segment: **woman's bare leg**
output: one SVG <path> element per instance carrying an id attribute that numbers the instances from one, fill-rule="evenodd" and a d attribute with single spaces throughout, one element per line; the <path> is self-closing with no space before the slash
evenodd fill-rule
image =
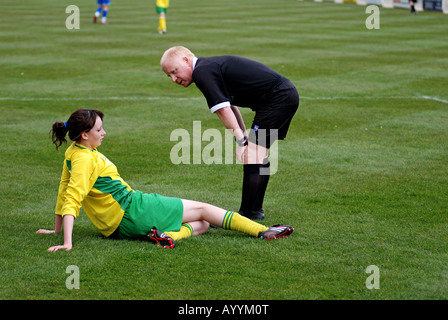
<path id="1" fill-rule="evenodd" d="M 205 221 L 212 224 L 217 226 L 221 226 L 223 221 L 226 210 L 217 207 L 209 204 L 190 200 L 186 200 L 182 199 L 183 204 L 184 208 L 183 213 L 183 218 L 182 222 L 185 223 L 185 222 L 189 223 L 197 221 Z"/>
<path id="2" fill-rule="evenodd" d="M 259 233 L 268 229 L 269 228 L 240 215 L 239 213 L 231 211 L 227 211 L 221 208 L 205 203 L 188 200 L 182 200 L 184 205 L 183 218 L 183 222 L 189 223 L 195 221 L 205 221 L 209 223 L 229 230 L 233 230 L 245 233 L 257 237 Z"/>

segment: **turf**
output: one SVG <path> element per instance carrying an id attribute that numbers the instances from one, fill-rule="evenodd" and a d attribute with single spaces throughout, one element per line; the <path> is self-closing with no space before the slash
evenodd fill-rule
<path id="1" fill-rule="evenodd" d="M 411 17 L 407 9 L 380 9 L 380 30 L 365 29 L 365 6 L 280 0 L 172 1 L 168 14 L 168 33 L 162 37 L 156 33 L 157 19 L 152 1 L 112 1 L 107 26 L 92 23 L 95 1 L 2 1 L 0 27 L 0 140 L 1 146 L 0 169 L 0 251 L 0 299 L 102 299 L 178 299 L 293 300 L 448 299 L 447 191 L 448 137 L 448 52 L 446 14 L 427 11 Z M 199 56 L 234 54 L 256 59 L 279 71 L 294 82 L 301 96 L 300 108 L 292 123 L 287 139 L 279 144 L 277 173 L 271 177 L 264 206 L 267 216 L 263 224 L 290 223 L 296 228 L 291 238 L 268 242 L 220 229 L 212 229 L 205 235 L 179 241 L 175 250 L 163 250 L 146 243 L 103 239 L 83 213 L 75 222 L 73 249 L 69 252 L 47 253 L 47 247 L 62 243 L 62 235 L 37 235 L 37 228 L 53 228 L 55 204 L 64 151 L 56 152 L 47 135 L 53 122 L 64 121 L 79 107 L 98 108 L 106 114 L 104 124 L 107 134 L 100 150 L 117 165 L 121 175 L 134 189 L 207 202 L 235 211 L 240 207 L 242 168 L 239 164 L 172 164 L 169 154 L 176 142 L 170 141 L 171 131 L 180 128 L 192 133 L 193 121 L 201 121 L 202 132 L 214 127 L 224 134 L 220 121 L 208 111 L 205 101 L 194 86 L 188 89 L 172 84 L 160 70 L 159 59 L 164 50 L 178 43 L 189 47 Z M 65 7 L 78 4 L 81 14 L 80 30 L 67 30 Z M 80 272 L 80 290 L 66 289 L 67 266 L 78 265 Z M 366 289 L 368 265 L 380 268 L 380 289 Z M 253 112 L 243 109 L 246 125 L 250 126 Z"/>

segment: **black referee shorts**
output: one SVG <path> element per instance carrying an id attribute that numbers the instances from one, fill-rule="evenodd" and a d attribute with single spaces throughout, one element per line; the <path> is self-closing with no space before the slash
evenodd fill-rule
<path id="1" fill-rule="evenodd" d="M 286 137 L 291 121 L 299 106 L 299 96 L 297 90 L 290 80 L 286 80 L 278 85 L 272 92 L 264 97 L 263 105 L 257 108 L 249 136 L 249 141 L 258 145 L 265 147 L 269 149 L 276 140 L 282 140 Z"/>

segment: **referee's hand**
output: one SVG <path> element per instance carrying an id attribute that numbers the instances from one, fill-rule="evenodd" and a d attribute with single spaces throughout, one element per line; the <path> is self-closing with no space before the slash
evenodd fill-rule
<path id="1" fill-rule="evenodd" d="M 244 159 L 247 147 L 248 146 L 237 146 L 235 152 L 235 154 L 236 158 L 239 162 L 244 163 Z"/>

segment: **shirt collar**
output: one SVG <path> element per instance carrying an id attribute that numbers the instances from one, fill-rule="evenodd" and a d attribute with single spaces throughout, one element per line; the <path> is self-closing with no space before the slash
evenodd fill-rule
<path id="1" fill-rule="evenodd" d="M 193 66 L 193 71 L 195 68 L 195 66 L 198 59 L 197 57 L 193 57 L 193 64 L 192 62 Z"/>
<path id="2" fill-rule="evenodd" d="M 84 149 L 92 151 L 93 152 L 98 150 L 96 148 L 90 149 L 77 143 L 74 143 L 74 146 L 80 149 Z"/>

